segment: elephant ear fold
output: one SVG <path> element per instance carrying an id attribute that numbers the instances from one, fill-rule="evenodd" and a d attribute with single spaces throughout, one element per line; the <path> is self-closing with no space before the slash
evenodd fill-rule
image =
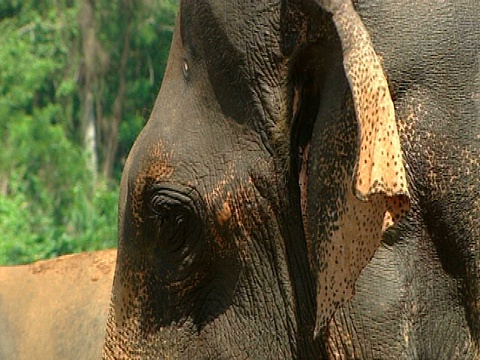
<path id="1" fill-rule="evenodd" d="M 395 117 L 395 113 L 387 82 L 381 65 L 367 31 L 350 0 L 315 0 L 325 10 L 331 13 L 342 45 L 344 70 L 349 83 L 353 98 L 356 118 L 358 122 L 360 141 L 353 173 L 343 175 L 343 193 L 334 208 L 336 219 L 329 218 L 330 224 L 323 227 L 326 235 L 319 234 L 315 242 L 318 273 L 317 286 L 317 307 L 316 334 L 326 325 L 336 308 L 353 295 L 355 282 L 363 269 L 371 259 L 380 244 L 384 231 L 402 218 L 410 208 L 410 203 L 403 157 Z M 326 164 L 324 170 L 330 167 Z M 333 168 L 327 171 L 337 171 Z"/>

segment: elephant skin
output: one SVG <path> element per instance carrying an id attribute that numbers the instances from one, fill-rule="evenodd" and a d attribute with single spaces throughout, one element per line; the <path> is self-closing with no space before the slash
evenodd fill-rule
<path id="1" fill-rule="evenodd" d="M 385 0 L 268 0 L 262 1 L 182 0 L 163 83 L 149 120 L 137 139 L 126 162 L 122 180 L 119 207 L 119 247 L 103 355 L 103 359 L 231 359 L 479 359 L 480 338 L 480 8 L 475 0 L 415 1 Z"/>
<path id="2" fill-rule="evenodd" d="M 0 359 L 18 360 L 43 359 L 100 359 L 103 344 L 116 256 L 116 250 L 105 250 L 95 252 L 70 255 L 27 265 L 0 267 Z"/>

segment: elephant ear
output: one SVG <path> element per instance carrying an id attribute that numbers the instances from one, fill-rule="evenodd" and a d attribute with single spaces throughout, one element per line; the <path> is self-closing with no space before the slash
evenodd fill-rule
<path id="1" fill-rule="evenodd" d="M 306 224 L 314 266 L 317 272 L 317 299 L 316 334 L 326 325 L 337 307 L 353 296 L 355 283 L 361 271 L 369 263 L 380 243 L 384 232 L 403 217 L 410 207 L 403 157 L 395 117 L 394 108 L 385 76 L 369 35 L 350 0 L 315 0 L 321 7 L 333 15 L 333 21 L 337 30 L 343 51 L 343 68 L 351 90 L 358 127 L 358 134 L 354 141 L 353 161 L 339 160 L 339 156 L 327 157 L 327 153 L 336 147 L 332 143 L 332 133 L 326 134 L 320 144 L 311 144 L 308 169 L 312 164 L 319 170 L 315 177 L 321 179 L 314 184 L 308 173 L 307 194 L 315 193 L 326 198 L 316 199 L 308 198 L 308 204 L 321 202 L 334 192 L 335 196 L 314 211 L 304 209 L 304 217 Z M 344 152 L 345 145 L 340 143 L 338 153 Z"/>

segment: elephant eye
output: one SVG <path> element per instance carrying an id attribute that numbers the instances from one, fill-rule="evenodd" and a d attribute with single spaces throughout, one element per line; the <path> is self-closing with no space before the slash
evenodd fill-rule
<path id="1" fill-rule="evenodd" d="M 182 66 L 182 70 L 184 78 L 187 82 L 190 78 L 190 68 L 188 60 L 187 60 L 185 56 L 183 59 Z"/>
<path id="2" fill-rule="evenodd" d="M 154 189 L 150 196 L 150 219 L 154 221 L 149 226 L 153 232 L 155 246 L 163 252 L 182 252 L 188 241 L 198 234 L 201 224 L 195 201 L 190 195 L 178 190 L 165 188 L 161 189 Z"/>
<path id="3" fill-rule="evenodd" d="M 184 246 L 186 238 L 186 225 L 188 222 L 189 215 L 185 209 L 181 205 L 178 200 L 162 195 L 156 194 L 151 201 L 151 208 L 159 246 L 171 252 L 179 251 Z"/>

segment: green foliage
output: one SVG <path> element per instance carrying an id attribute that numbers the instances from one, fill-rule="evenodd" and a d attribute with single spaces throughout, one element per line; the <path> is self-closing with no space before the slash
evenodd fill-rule
<path id="1" fill-rule="evenodd" d="M 127 92 L 125 108 L 118 130 L 119 148 L 115 158 L 114 177 L 107 179 L 90 171 L 87 165 L 87 156 L 81 133 L 82 82 L 78 80 L 82 76 L 84 57 L 80 43 L 79 11 L 82 0 L 5 0 L 0 3 L 0 105 L 0 139 L 2 146 L 0 153 L 0 264 L 24 263 L 68 253 L 115 246 L 119 178 L 122 166 L 130 147 L 145 121 L 156 97 L 166 62 L 178 0 L 153 1 L 101 0 L 95 2 L 95 14 L 102 25 L 96 32 L 111 66 L 102 75 L 102 88 L 98 90 L 105 108 L 115 100 L 115 89 L 118 85 L 118 63 L 121 56 L 125 31 L 130 31 L 130 54 L 125 75 Z"/>
<path id="2" fill-rule="evenodd" d="M 92 185 L 91 176 L 86 169 L 84 158 L 80 147 L 69 141 L 62 126 L 51 121 L 59 112 L 58 106 L 51 104 L 43 108 L 34 110 L 32 115 L 20 114 L 7 124 L 5 143 L 8 153 L 3 153 L 2 164 L 8 164 L 10 176 L 5 195 L 0 195 L 0 263 L 10 263 L 27 262 L 71 252 L 97 249 L 114 246 L 116 235 L 116 216 L 117 186 L 109 187 L 103 181 Z"/>

